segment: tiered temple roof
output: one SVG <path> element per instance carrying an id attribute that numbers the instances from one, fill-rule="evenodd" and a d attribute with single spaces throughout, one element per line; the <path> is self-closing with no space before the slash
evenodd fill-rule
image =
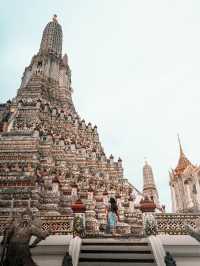
<path id="1" fill-rule="evenodd" d="M 176 176 L 181 176 L 186 168 L 189 166 L 192 166 L 193 167 L 192 163 L 189 160 L 185 155 L 183 151 L 179 136 L 178 137 L 179 145 L 180 153 L 178 163 L 174 171 L 174 172 Z"/>

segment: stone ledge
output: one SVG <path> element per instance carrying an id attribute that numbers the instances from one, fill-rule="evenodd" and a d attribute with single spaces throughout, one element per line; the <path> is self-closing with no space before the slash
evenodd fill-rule
<path id="1" fill-rule="evenodd" d="M 155 258 L 158 266 L 163 266 L 165 265 L 164 260 L 165 255 L 167 251 L 171 253 L 177 264 L 177 266 L 199 266 L 200 256 L 200 243 L 188 235 L 156 235 L 158 236 L 153 236 L 149 237 L 149 238 Z"/>

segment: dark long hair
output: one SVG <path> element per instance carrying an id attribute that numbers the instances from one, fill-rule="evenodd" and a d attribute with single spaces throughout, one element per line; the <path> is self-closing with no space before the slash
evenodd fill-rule
<path id="1" fill-rule="evenodd" d="M 112 212 L 117 213 L 118 208 L 117 205 L 116 200 L 114 198 L 110 198 L 111 210 Z"/>

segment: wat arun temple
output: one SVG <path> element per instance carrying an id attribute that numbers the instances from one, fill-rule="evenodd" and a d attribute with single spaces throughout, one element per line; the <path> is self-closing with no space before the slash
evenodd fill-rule
<path id="1" fill-rule="evenodd" d="M 49 22 L 43 32 L 39 52 L 33 56 L 30 65 L 25 68 L 21 84 L 16 96 L 13 100 L 1 105 L 0 114 L 0 195 L 1 199 L 0 212 L 1 216 L 15 215 L 27 207 L 35 211 L 39 211 L 42 216 L 50 216 L 63 215 L 72 216 L 74 207 L 86 209 L 86 222 L 91 221 L 96 228 L 106 223 L 105 209 L 111 196 L 115 197 L 120 208 L 120 217 L 126 224 L 131 224 L 131 215 L 135 210 L 135 203 L 139 203 L 143 196 L 123 175 L 122 159 L 115 161 L 113 155 L 107 157 L 100 141 L 97 126 L 93 126 L 80 117 L 76 110 L 72 100 L 71 73 L 67 55 L 62 56 L 62 29 L 55 16 L 53 21 Z M 144 195 L 152 184 L 152 198 L 155 194 L 155 204 L 154 208 L 160 209 L 157 190 L 150 175 L 149 185 L 144 186 Z M 148 166 L 146 170 L 148 176 Z"/>
<path id="2" fill-rule="evenodd" d="M 60 234 L 65 235 L 72 232 L 74 216 L 78 215 L 83 218 L 87 235 L 98 236 L 104 236 L 107 221 L 106 210 L 111 197 L 116 198 L 120 220 L 117 226 L 118 235 L 133 235 L 139 237 L 144 236 L 145 215 L 149 213 L 153 216 L 157 226 L 156 232 L 162 234 L 184 235 L 186 232 L 184 227 L 185 223 L 196 228 L 200 210 L 200 167 L 195 166 L 186 158 L 180 142 L 180 156 L 177 167 L 170 172 L 169 184 L 171 189 L 172 197 L 173 213 L 166 213 L 164 205 L 160 201 L 151 166 L 146 161 L 143 170 L 143 188 L 141 192 L 133 186 L 123 174 L 122 158 L 115 160 L 113 155 L 107 156 L 101 143 L 96 125 L 86 122 L 77 112 L 72 99 L 71 72 L 68 62 L 68 56 L 62 52 L 62 42 L 63 36 L 61 27 L 55 15 L 53 19 L 44 29 L 40 46 L 38 53 L 32 57 L 30 64 L 25 68 L 16 97 L 0 105 L 0 232 L 2 233 L 8 221 L 17 216 L 27 208 L 31 209 L 34 215 L 39 218 L 43 230 L 50 229 L 52 234 Z"/>

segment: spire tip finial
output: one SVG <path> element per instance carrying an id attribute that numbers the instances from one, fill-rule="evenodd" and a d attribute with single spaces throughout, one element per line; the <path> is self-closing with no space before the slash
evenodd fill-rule
<path id="1" fill-rule="evenodd" d="M 183 151 L 180 139 L 180 135 L 178 134 L 177 133 L 179 145 L 180 150 L 180 154 L 183 154 Z"/>
<path id="2" fill-rule="evenodd" d="M 55 13 L 53 16 L 53 21 L 56 22 L 57 22 L 57 19 L 58 17 Z"/>

